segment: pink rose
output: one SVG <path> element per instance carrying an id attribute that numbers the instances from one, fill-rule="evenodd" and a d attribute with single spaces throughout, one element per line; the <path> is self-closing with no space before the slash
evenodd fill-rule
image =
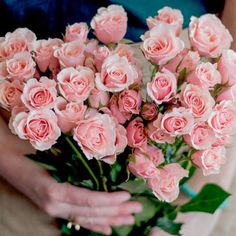
<path id="1" fill-rule="evenodd" d="M 155 101 L 158 105 L 164 102 L 168 102 L 169 101 L 173 98 L 176 93 L 177 89 L 177 80 L 174 74 L 164 68 L 163 68 L 161 72 L 157 72 L 153 78 L 151 82 L 147 83 L 147 94 L 151 97 L 153 101 Z"/>
<path id="2" fill-rule="evenodd" d="M 94 56 L 96 67 L 99 72 L 101 71 L 102 65 L 104 61 L 111 53 L 109 49 L 105 46 L 101 46 L 96 49 L 98 50 L 95 50 L 93 54 L 94 54 Z"/>
<path id="3" fill-rule="evenodd" d="M 21 99 L 24 104 L 27 108 L 31 110 L 38 109 L 50 109 L 54 107 L 55 101 L 57 96 L 56 83 L 54 80 L 50 80 L 49 78 L 45 77 L 41 77 L 39 81 L 34 78 L 28 80 L 24 87 L 23 93 L 21 97 Z"/>
<path id="4" fill-rule="evenodd" d="M 184 169 L 177 163 L 173 163 L 171 164 L 165 165 L 163 168 L 159 169 L 160 172 L 157 177 L 150 179 L 148 179 L 148 184 L 151 189 L 152 189 L 153 193 L 160 201 L 171 202 L 177 199 L 177 198 L 179 194 L 179 181 L 184 177 L 188 177 L 188 171 Z"/>
<path id="5" fill-rule="evenodd" d="M 34 50 L 35 54 L 34 57 L 37 64 L 40 70 L 40 71 L 45 72 L 49 66 L 49 68 L 54 68 L 58 66 L 59 64 L 57 58 L 54 57 L 53 52 L 54 54 L 54 49 L 59 47 L 62 45 L 63 41 L 59 39 L 55 38 L 54 39 L 42 40 L 38 40 L 34 45 Z"/>
<path id="6" fill-rule="evenodd" d="M 212 14 L 205 14 L 199 18 L 193 17 L 192 15 L 191 20 L 189 27 L 189 34 L 191 45 L 193 49 L 198 51 L 201 56 L 213 57 L 214 58 L 218 57 L 223 51 L 225 49 L 229 49 L 232 41 L 232 37 L 229 32 L 222 23 L 219 18 Z"/>
<path id="7" fill-rule="evenodd" d="M 165 161 L 164 156 L 161 150 L 161 149 L 158 148 L 154 146 L 148 145 L 147 148 L 146 155 L 148 155 L 150 160 L 152 161 L 155 166 L 157 166 L 161 164 Z"/>
<path id="8" fill-rule="evenodd" d="M 124 44 L 118 44 L 114 51 L 113 52 L 114 54 L 118 54 L 121 57 L 126 57 L 129 62 L 131 63 L 135 63 L 134 51 L 133 50 L 131 47 L 131 46 Z"/>
<path id="9" fill-rule="evenodd" d="M 78 143 L 85 155 L 90 161 L 93 157 L 98 160 L 102 159 L 104 157 L 109 156 L 115 154 L 116 150 L 116 133 L 114 132 L 116 129 L 116 124 L 114 120 L 110 116 L 106 114 L 101 114 L 97 113 L 96 115 L 87 119 L 78 122 L 76 127 L 74 130 L 74 138 Z"/>
<path id="10" fill-rule="evenodd" d="M 146 153 L 144 153 L 138 149 L 135 149 L 133 154 L 129 161 L 128 167 L 131 173 L 133 173 L 135 176 L 147 179 L 150 178 L 154 178 L 159 172 L 158 170 L 152 161 Z"/>
<path id="11" fill-rule="evenodd" d="M 12 125 L 16 134 L 22 139 L 29 140 L 35 149 L 42 151 L 50 149 L 53 144 L 55 144 L 61 133 L 60 129 L 57 124 L 57 118 L 53 111 L 49 110 L 33 110 L 28 113 L 24 112 L 18 113 L 14 118 Z"/>
<path id="12" fill-rule="evenodd" d="M 204 177 L 205 176 L 212 174 L 219 174 L 220 170 L 220 166 L 224 163 L 225 163 L 226 157 L 226 151 L 224 147 L 216 147 L 218 148 L 213 148 L 205 150 L 198 151 L 193 154 L 191 158 L 192 158 L 193 163 L 198 167 L 202 169 L 203 173 Z"/>
<path id="13" fill-rule="evenodd" d="M 127 15 L 122 6 L 116 5 L 111 5 L 106 8 L 102 7 L 98 9 L 97 13 L 93 18 L 91 22 L 91 28 L 94 29 L 96 36 L 99 40 L 105 44 L 112 43 L 118 43 L 124 36 L 126 32 L 127 28 L 127 22 L 128 20 Z"/>
<path id="14" fill-rule="evenodd" d="M 217 64 L 213 64 L 209 62 L 205 62 L 207 63 L 202 63 L 198 65 L 194 71 L 187 77 L 187 81 L 190 83 L 197 85 L 200 87 L 208 89 L 208 88 L 212 88 L 217 84 L 221 83 L 221 76 L 218 70 L 217 69 Z"/>
<path id="15" fill-rule="evenodd" d="M 89 31 L 88 29 L 88 25 L 86 23 L 82 22 L 80 23 L 75 23 L 72 25 L 68 25 L 66 28 L 65 37 L 65 41 L 67 42 L 76 41 L 74 40 L 79 40 L 85 43 L 87 40 L 87 36 Z"/>
<path id="16" fill-rule="evenodd" d="M 233 141 L 234 141 L 232 136 L 231 136 L 227 134 L 223 135 L 221 135 L 217 137 L 215 141 L 212 145 L 212 147 L 227 146 L 225 147 L 229 146 L 230 147 Z"/>
<path id="17" fill-rule="evenodd" d="M 58 85 L 60 93 L 69 101 L 75 101 L 79 103 L 80 103 L 86 100 L 89 96 L 91 91 L 94 87 L 94 74 L 92 70 L 86 67 L 81 66 L 76 69 L 72 68 L 66 68 L 62 70 L 61 71 L 57 76 Z"/>
<path id="18" fill-rule="evenodd" d="M 154 119 L 157 115 L 158 112 L 156 104 L 152 103 L 147 103 L 149 102 L 145 103 L 144 103 L 141 109 L 141 114 L 142 118 L 149 121 Z"/>
<path id="19" fill-rule="evenodd" d="M 83 65 L 85 58 L 84 52 L 85 48 L 85 44 L 78 40 L 70 42 L 66 43 L 65 43 L 59 48 L 54 51 L 54 56 L 59 60 L 61 67 L 75 67 L 81 65 Z"/>
<path id="20" fill-rule="evenodd" d="M 121 57 L 115 54 L 110 56 L 106 58 L 103 64 L 101 69 L 101 73 L 97 73 L 96 75 L 96 79 L 95 80 L 97 88 L 100 90 L 112 92 L 119 92 L 123 90 L 128 88 L 138 77 L 138 75 L 134 67 L 128 62 L 127 58 L 123 57 Z"/>
<path id="21" fill-rule="evenodd" d="M 75 127 L 77 122 L 83 119 L 84 119 L 85 112 L 87 108 L 83 103 L 71 102 L 67 102 L 64 98 L 60 97 L 58 97 L 55 105 L 54 110 L 57 116 L 58 120 L 58 124 L 60 128 L 63 133 L 66 133 L 70 131 Z"/>
<path id="22" fill-rule="evenodd" d="M 213 110 L 209 117 L 208 122 L 209 126 L 213 129 L 216 134 L 216 136 L 219 136 L 227 134 L 233 134 L 235 133 L 236 125 L 236 109 L 235 104 L 231 101 L 225 101 L 223 100 L 213 108 Z"/>
<path id="23" fill-rule="evenodd" d="M 169 143 L 171 144 L 175 142 L 175 137 L 170 136 L 170 134 L 166 133 L 162 128 L 161 130 L 160 126 L 159 124 L 157 128 L 156 125 L 156 121 L 148 123 L 148 127 L 147 132 L 149 138 L 157 143 Z M 160 123 L 159 120 L 158 123 Z"/>
<path id="24" fill-rule="evenodd" d="M 222 90 L 217 98 L 217 102 L 224 100 L 230 100 L 234 102 L 236 102 L 236 84 L 235 84 L 231 86 Z"/>
<path id="25" fill-rule="evenodd" d="M 140 92 L 138 92 L 134 90 L 129 90 L 123 90 L 118 96 L 118 103 L 119 109 L 123 114 L 123 112 L 135 114 L 139 114 L 139 110 L 142 102 L 142 98 Z"/>
<path id="26" fill-rule="evenodd" d="M 33 32 L 26 28 L 19 28 L 12 32 L 13 33 L 8 32 L 5 36 L 4 40 L 1 42 L 0 43 L 0 61 L 4 61 L 4 60 L 12 58 L 15 54 L 24 51 L 28 51 L 30 52 L 32 50 L 34 42 L 36 41 L 36 36 Z"/>
<path id="27" fill-rule="evenodd" d="M 214 107 L 215 102 L 209 91 L 200 87 L 196 85 L 188 84 L 187 84 L 181 88 L 180 99 L 181 103 L 185 108 L 190 109 L 194 117 L 200 121 L 206 121 L 208 118 L 212 110 L 213 105 Z"/>
<path id="28" fill-rule="evenodd" d="M 160 23 L 149 31 L 148 31 L 140 38 L 143 40 L 142 49 L 144 53 L 146 58 L 157 64 L 161 65 L 165 64 L 170 60 L 173 58 L 184 49 L 184 43 L 180 39 L 176 37 L 171 27 L 163 23 Z"/>
<path id="29" fill-rule="evenodd" d="M 0 105 L 5 109 L 9 111 L 11 111 L 13 108 L 14 107 L 18 105 L 21 105 L 21 101 L 20 97 L 22 93 L 23 88 L 23 84 L 20 81 L 16 80 L 12 82 L 6 81 L 8 80 L 2 80 L 4 81 L 0 81 Z"/>
<path id="30" fill-rule="evenodd" d="M 100 108 L 106 106 L 107 106 L 108 103 L 110 99 L 109 94 L 108 92 L 99 90 L 95 87 L 96 88 L 92 89 L 90 94 L 88 98 L 89 105 L 94 108 Z"/>
<path id="31" fill-rule="evenodd" d="M 182 30 L 183 20 L 183 16 L 180 10 L 169 8 L 171 7 L 164 7 L 158 11 L 158 16 L 157 14 L 154 18 L 152 17 L 148 17 L 146 20 L 149 29 L 151 29 L 159 24 L 161 23 L 159 22 L 163 22 L 171 26 L 176 35 L 178 35 L 180 34 Z"/>
<path id="32" fill-rule="evenodd" d="M 201 150 L 210 148 L 216 140 L 215 134 L 214 132 L 209 126 L 206 122 L 198 122 L 196 123 L 195 123 L 193 128 L 191 132 L 188 134 L 184 135 L 184 139 L 187 144 L 192 147 L 198 150 Z"/>
<path id="33" fill-rule="evenodd" d="M 236 73 L 235 75 L 236 67 L 236 52 L 230 49 L 223 51 L 223 52 L 218 63 L 218 70 L 220 71 L 222 78 L 222 83 L 229 83 L 229 85 L 232 85 L 236 83 Z"/>
<path id="34" fill-rule="evenodd" d="M 117 119 L 118 123 L 123 124 L 128 120 L 130 120 L 132 116 L 132 114 L 127 112 L 121 112 L 118 105 L 118 96 L 114 95 L 113 95 L 110 100 L 108 105 L 113 116 Z"/>
<path id="35" fill-rule="evenodd" d="M 139 148 L 144 151 L 146 151 L 147 143 L 147 138 L 145 130 L 144 125 L 141 118 L 139 117 L 138 117 L 129 122 L 129 123 L 127 127 L 127 131 L 128 145 L 131 147 L 135 148 Z"/>
<path id="36" fill-rule="evenodd" d="M 20 52 L 16 54 L 12 58 L 6 61 L 6 69 L 8 73 L 8 77 L 12 79 L 18 79 L 22 80 L 23 79 L 27 79 L 32 78 L 35 72 L 35 65 L 36 65 L 31 56 L 29 52 Z"/>
<path id="37" fill-rule="evenodd" d="M 161 119 L 161 121 L 160 128 L 172 136 L 174 136 L 188 134 L 190 133 L 193 127 L 194 121 L 194 119 L 190 111 L 182 107 L 178 108 L 174 108 L 171 112 L 166 112 Z"/>

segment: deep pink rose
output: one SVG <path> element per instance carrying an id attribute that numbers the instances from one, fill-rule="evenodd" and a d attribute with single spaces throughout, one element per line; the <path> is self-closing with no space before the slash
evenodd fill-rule
<path id="1" fill-rule="evenodd" d="M 50 149 L 52 145 L 54 145 L 61 134 L 61 131 L 57 124 L 57 118 L 54 112 L 50 110 L 33 110 L 28 113 L 24 112 L 19 113 L 13 118 L 12 125 L 16 134 L 22 139 L 29 140 L 35 149 L 42 151 Z"/>
<path id="2" fill-rule="evenodd" d="M 62 68 L 67 67 L 75 67 L 81 65 L 83 65 L 85 58 L 84 52 L 85 48 L 85 47 L 84 43 L 78 40 L 74 41 L 62 44 L 62 46 L 54 51 L 54 55 L 59 61 Z"/>
<path id="3" fill-rule="evenodd" d="M 172 136 L 182 135 L 185 134 L 189 134 L 191 131 L 193 127 L 194 121 L 194 119 L 190 111 L 182 107 L 178 108 L 174 108 L 171 112 L 165 112 L 161 120 L 160 128 Z"/>
<path id="4" fill-rule="evenodd" d="M 23 87 L 23 83 L 19 82 L 21 81 L 16 80 L 12 82 L 6 81 L 8 80 L 2 80 L 4 81 L 0 81 L 0 105 L 5 109 L 9 111 L 11 111 L 12 110 L 14 106 L 18 106 L 22 104 L 20 97 L 22 93 Z"/>
<path id="5" fill-rule="evenodd" d="M 138 77 L 137 71 L 135 69 L 133 65 L 129 63 L 126 57 L 121 57 L 116 54 L 110 56 L 106 58 L 103 64 L 101 69 L 101 73 L 97 73 L 96 76 L 96 84 L 97 88 L 104 91 L 115 92 L 119 92 L 123 90 L 128 88 Z"/>
<path id="6" fill-rule="evenodd" d="M 169 101 L 173 98 L 176 93 L 177 89 L 177 80 L 174 74 L 166 69 L 164 67 L 161 72 L 157 72 L 153 78 L 151 82 L 147 83 L 147 94 L 151 97 L 153 101 L 155 101 L 158 105 L 164 102 L 168 102 Z"/>
<path id="7" fill-rule="evenodd" d="M 67 102 L 64 98 L 60 97 L 58 97 L 55 105 L 54 110 L 57 116 L 58 120 L 58 124 L 60 128 L 63 133 L 66 133 L 70 131 L 76 126 L 77 122 L 84 119 L 84 117 L 87 107 L 83 103 L 71 102 Z"/>
<path id="8" fill-rule="evenodd" d="M 91 22 L 91 28 L 94 29 L 96 37 L 102 42 L 105 44 L 112 43 L 118 43 L 124 36 L 126 32 L 127 28 L 127 22 L 128 20 L 127 15 L 122 6 L 116 5 L 111 5 L 106 8 L 102 7 L 98 9 L 97 13 L 93 18 Z"/>
<path id="9" fill-rule="evenodd" d="M 72 68 L 73 67 L 63 69 L 57 76 L 57 79 L 60 93 L 69 101 L 75 101 L 80 103 L 86 100 L 89 96 L 91 91 L 94 87 L 94 74 L 92 70 L 86 67 L 81 66 L 76 69 Z"/>
<path id="10" fill-rule="evenodd" d="M 192 113 L 195 118 L 201 121 L 205 121 L 208 119 L 213 107 L 215 103 L 215 102 L 209 91 L 200 87 L 196 85 L 190 84 L 186 84 L 188 85 L 183 86 L 181 90 L 180 97 L 181 104 L 186 108 L 191 110 Z"/>
<path id="11" fill-rule="evenodd" d="M 128 145 L 131 147 L 135 148 L 139 148 L 143 151 L 146 151 L 147 143 L 147 138 L 145 130 L 144 125 L 141 118 L 139 117 L 137 117 L 130 122 L 127 127 L 127 131 Z"/>
<path id="12" fill-rule="evenodd" d="M 88 29 L 88 25 L 86 23 L 82 22 L 78 23 L 74 23 L 73 25 L 68 25 L 66 28 L 65 37 L 65 41 L 67 42 L 76 41 L 74 40 L 79 40 L 83 42 L 86 42 L 87 40 L 87 36 L 89 31 Z"/>
<path id="13" fill-rule="evenodd" d="M 182 30 L 183 20 L 183 16 L 180 10 L 171 8 L 169 7 L 164 7 L 158 11 L 158 16 L 157 14 L 154 18 L 152 17 L 148 17 L 146 20 L 149 29 L 151 29 L 159 24 L 161 23 L 159 22 L 163 22 L 171 26 L 176 35 L 178 35 L 180 34 Z"/>
<path id="14" fill-rule="evenodd" d="M 224 163 L 225 163 L 226 157 L 226 151 L 224 147 L 216 147 L 218 148 L 213 148 L 205 150 L 198 151 L 193 154 L 191 158 L 192 158 L 193 163 L 198 167 L 202 169 L 203 173 L 204 177 L 205 176 L 212 174 L 219 174 L 221 165 Z"/>
<path id="15" fill-rule="evenodd" d="M 213 130 L 211 129 L 207 123 L 208 122 L 198 122 L 196 123 L 195 123 L 193 128 L 191 132 L 189 134 L 185 135 L 184 134 L 184 139 L 187 144 L 192 147 L 198 150 L 201 150 L 210 148 L 216 140 L 215 134 Z"/>
<path id="16" fill-rule="evenodd" d="M 96 88 L 92 89 L 90 94 L 88 98 L 89 105 L 94 108 L 100 108 L 106 106 L 107 106 L 108 103 L 110 99 L 109 94 L 108 92 L 99 90 L 95 87 Z"/>
<path id="17" fill-rule="evenodd" d="M 222 23 L 219 18 L 212 14 L 204 14 L 206 15 L 202 15 L 199 19 L 193 16 L 191 17 L 191 21 L 189 27 L 189 34 L 191 45 L 193 49 L 198 51 L 201 56 L 204 56 L 216 58 L 216 57 L 221 56 L 220 55 L 224 49 L 229 49 L 232 41 L 232 37 L 229 32 Z"/>
<path id="18" fill-rule="evenodd" d="M 165 64 L 170 60 L 173 58 L 184 49 L 184 43 L 177 37 L 175 35 L 171 27 L 163 23 L 160 23 L 149 31 L 146 32 L 141 38 L 143 41 L 142 45 L 142 49 L 144 53 L 146 58 L 157 64 L 161 65 Z"/>
<path id="19" fill-rule="evenodd" d="M 209 88 L 213 88 L 216 84 L 220 84 L 221 82 L 221 77 L 220 73 L 217 69 L 217 64 L 213 64 L 209 62 L 205 62 L 207 63 L 202 63 L 198 65 L 194 71 L 187 77 L 187 81 L 190 83 L 200 86 L 200 87 L 208 89 Z"/>
<path id="20" fill-rule="evenodd" d="M 146 102 L 148 103 L 144 103 L 141 109 L 141 114 L 142 118 L 149 121 L 154 119 L 157 115 L 158 112 L 156 104 L 154 103 Z"/>
<path id="21" fill-rule="evenodd" d="M 152 189 L 153 193 L 160 201 L 171 202 L 177 199 L 177 198 L 179 194 L 179 181 L 184 177 L 188 177 L 188 171 L 184 169 L 177 163 L 173 163 L 171 164 L 165 165 L 163 168 L 159 169 L 160 172 L 158 176 L 154 178 L 148 179 L 148 184 L 151 189 Z"/>
<path id="22" fill-rule="evenodd" d="M 234 134 L 236 131 L 236 108 L 235 104 L 231 101 L 225 101 L 223 100 L 213 108 L 213 110 L 209 117 L 208 122 L 209 126 L 213 129 L 217 136 L 219 136 L 227 134 Z"/>
<path id="23" fill-rule="evenodd" d="M 24 104 L 29 110 L 40 109 L 49 109 L 53 108 L 56 100 L 57 95 L 56 82 L 46 77 L 41 77 L 39 81 L 34 78 L 28 80 L 24 87 L 23 92 L 21 99 Z"/>

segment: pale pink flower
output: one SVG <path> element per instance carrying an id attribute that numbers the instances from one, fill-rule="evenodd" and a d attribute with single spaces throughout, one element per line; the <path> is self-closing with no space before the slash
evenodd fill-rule
<path id="1" fill-rule="evenodd" d="M 87 40 L 87 36 L 89 31 L 88 29 L 88 25 L 86 23 L 82 22 L 78 23 L 75 23 L 66 27 L 65 37 L 65 41 L 67 42 L 76 41 L 74 40 L 79 40 L 83 42 L 86 42 Z"/>
<path id="2" fill-rule="evenodd" d="M 108 105 L 108 103 L 110 99 L 109 94 L 108 92 L 99 90 L 95 87 L 96 88 L 92 89 L 90 94 L 88 98 L 89 105 L 94 108 L 100 108 Z"/>

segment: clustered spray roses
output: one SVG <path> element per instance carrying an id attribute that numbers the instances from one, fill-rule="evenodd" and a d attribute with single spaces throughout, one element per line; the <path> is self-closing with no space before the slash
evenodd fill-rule
<path id="1" fill-rule="evenodd" d="M 17 134 L 20 138 L 28 140 L 36 149 L 43 151 L 52 147 L 63 133 L 73 138 L 88 160 L 95 158 L 110 164 L 115 163 L 117 156 L 122 153 L 127 153 L 128 169 L 133 175 L 144 179 L 155 196 L 161 201 L 172 202 L 178 197 L 180 180 L 188 175 L 188 170 L 182 166 L 183 161 L 176 150 L 171 158 L 166 156 L 165 145 L 177 146 L 178 140 L 194 153 L 186 161 L 203 170 L 204 175 L 219 173 L 221 164 L 225 161 L 225 145 L 229 144 L 231 136 L 236 128 L 236 76 L 236 53 L 229 49 L 232 38 L 228 31 L 216 16 L 207 14 L 198 18 L 192 16 L 189 31 L 191 49 L 187 48 L 179 37 L 182 30 L 183 16 L 179 10 L 166 7 L 158 11 L 157 16 L 147 18 L 148 31 L 142 37 L 141 50 L 153 69 L 152 75 L 147 84 L 144 80 L 142 67 L 132 46 L 121 43 L 127 29 L 127 14 L 121 6 L 113 5 L 106 8 L 100 8 L 91 21 L 91 27 L 99 41 L 88 38 L 89 28 L 87 24 L 82 22 L 66 26 L 64 40 L 56 38 L 44 40 L 37 40 L 35 34 L 26 28 L 20 28 L 0 39 L 0 106 L 12 113 L 9 125 L 13 133 Z M 205 58 L 220 58 L 212 63 Z M 143 97 L 143 89 L 147 91 Z"/>

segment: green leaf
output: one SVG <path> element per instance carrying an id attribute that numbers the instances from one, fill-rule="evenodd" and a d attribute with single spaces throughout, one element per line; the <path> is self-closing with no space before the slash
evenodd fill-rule
<path id="1" fill-rule="evenodd" d="M 136 196 L 138 197 L 134 197 L 131 199 L 137 201 L 141 203 L 143 207 L 143 211 L 139 213 L 135 214 L 135 224 L 138 226 L 140 226 L 142 222 L 146 222 L 152 218 L 154 217 L 154 216 L 161 207 L 161 205 L 157 204 L 157 201 L 154 201 L 150 198 L 145 197 L 141 196 Z"/>
<path id="2" fill-rule="evenodd" d="M 180 231 L 183 224 L 181 223 L 176 223 L 169 219 L 165 217 L 162 217 L 157 220 L 157 226 L 161 228 L 163 230 L 167 232 L 172 235 L 180 235 Z"/>
<path id="3" fill-rule="evenodd" d="M 122 168 L 120 164 L 116 162 L 116 163 L 113 164 L 111 168 L 110 175 L 112 181 L 115 182 L 116 182 L 118 175 Z"/>
<path id="4" fill-rule="evenodd" d="M 140 194 L 145 192 L 149 192 L 150 191 L 143 179 L 138 179 L 138 178 L 134 180 L 129 180 L 128 182 L 124 182 L 119 185 L 118 187 L 131 193 L 132 194 Z"/>
<path id="5" fill-rule="evenodd" d="M 219 206 L 223 203 L 226 198 L 230 196 L 231 195 L 222 189 L 222 188 L 215 184 L 206 184 L 201 190 L 198 194 L 198 195 L 188 202 L 180 207 L 180 211 L 183 212 L 189 212 L 196 211 L 205 212 L 213 214 Z"/>
<path id="6" fill-rule="evenodd" d="M 113 231 L 116 235 L 121 236 L 128 236 L 131 231 L 132 231 L 133 227 L 134 226 L 128 225 L 123 225 L 125 226 L 115 227 L 114 226 Z"/>
<path id="7" fill-rule="evenodd" d="M 90 189 L 93 189 L 94 188 L 94 184 L 93 183 L 89 178 L 88 180 L 84 180 L 80 182 L 80 185 Z"/>

